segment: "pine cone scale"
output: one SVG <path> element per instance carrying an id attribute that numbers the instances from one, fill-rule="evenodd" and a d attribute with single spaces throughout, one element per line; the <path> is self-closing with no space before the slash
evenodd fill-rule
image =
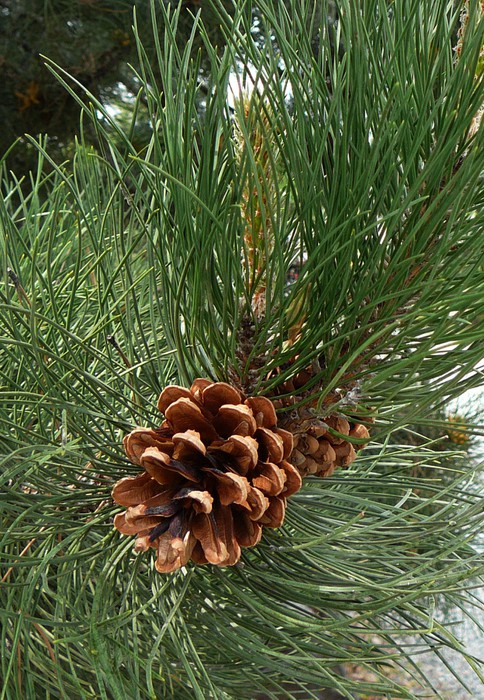
<path id="1" fill-rule="evenodd" d="M 197 514 L 193 519 L 191 525 L 191 531 L 202 547 L 204 555 L 209 563 L 217 565 L 221 565 L 228 556 L 227 546 L 221 537 L 221 533 L 218 527 L 213 513 L 208 514 Z"/>
<path id="2" fill-rule="evenodd" d="M 258 465 L 257 470 L 258 475 L 253 478 L 252 481 L 253 485 L 261 491 L 265 496 L 278 496 L 283 490 L 285 485 L 286 477 L 285 471 L 272 463 L 268 462 L 264 463 L 260 462 Z"/>
<path id="3" fill-rule="evenodd" d="M 251 397 L 246 399 L 245 404 L 251 409 L 256 421 L 257 426 L 264 428 L 276 428 L 277 424 L 277 415 L 273 403 L 265 397 Z"/>
<path id="4" fill-rule="evenodd" d="M 246 478 L 234 473 L 221 473 L 211 475 L 216 483 L 216 488 L 221 504 L 225 506 L 233 503 L 238 504 L 246 501 L 249 489 L 251 488 Z"/>
<path id="5" fill-rule="evenodd" d="M 286 502 L 285 498 L 281 497 L 276 497 L 271 500 L 269 506 L 260 519 L 259 522 L 269 528 L 278 528 L 282 525 L 285 516 Z"/>
<path id="6" fill-rule="evenodd" d="M 146 518 L 145 527 L 140 521 L 132 522 L 128 522 L 126 513 L 120 513 L 115 516 L 114 523 L 115 527 L 123 534 L 128 535 L 132 535 L 149 534 L 151 531 L 159 522 L 159 518 Z"/>
<path id="7" fill-rule="evenodd" d="M 213 498 L 209 492 L 205 490 L 204 491 L 192 489 L 189 487 L 181 490 L 177 495 L 173 497 L 173 501 L 182 500 L 187 507 L 193 508 L 195 513 L 201 512 L 208 513 L 212 510 Z"/>
<path id="8" fill-rule="evenodd" d="M 269 500 L 257 487 L 252 487 L 249 492 L 246 503 L 250 514 L 250 519 L 256 522 L 261 518 L 269 506 Z"/>
<path id="9" fill-rule="evenodd" d="M 254 521 L 244 512 L 239 512 L 235 518 L 234 516 L 234 532 L 236 539 L 241 547 L 252 547 L 259 543 L 262 536 L 262 526 L 258 523 Z"/>
<path id="10" fill-rule="evenodd" d="M 189 390 L 183 387 L 175 385 L 172 385 L 165 388 L 159 397 L 157 405 L 159 411 L 164 414 L 169 406 L 174 403 L 180 398 L 185 398 L 192 401 L 193 397 Z"/>
<path id="11" fill-rule="evenodd" d="M 256 430 L 257 425 L 250 408 L 242 404 L 235 405 L 225 404 L 220 408 L 214 421 L 214 425 L 217 430 L 219 435 L 224 438 L 228 438 L 233 435 L 246 436 L 253 436 Z"/>
<path id="12" fill-rule="evenodd" d="M 187 398 L 179 398 L 173 403 L 169 405 L 165 411 L 165 417 L 168 424 L 174 433 L 182 433 L 188 430 L 194 431 L 198 433 L 203 441 L 212 441 L 217 439 L 218 435 L 213 425 L 203 414 L 199 407 L 191 400 Z"/>
<path id="13" fill-rule="evenodd" d="M 257 429 L 256 433 L 256 437 L 259 444 L 264 447 L 265 451 L 264 457 L 271 461 L 278 463 L 284 458 L 284 443 L 282 437 L 275 432 L 262 427 Z"/>
<path id="14" fill-rule="evenodd" d="M 299 491 L 302 485 L 302 478 L 299 472 L 295 466 L 289 462 L 284 459 L 279 466 L 284 470 L 286 477 L 284 491 L 285 496 L 288 497 Z"/>
<path id="15" fill-rule="evenodd" d="M 232 435 L 220 445 L 209 448 L 209 452 L 216 458 L 218 453 L 222 453 L 229 456 L 236 461 L 240 472 L 244 477 L 248 470 L 252 468 L 257 464 L 258 458 L 258 444 L 256 440 L 250 436 Z"/>
<path id="16" fill-rule="evenodd" d="M 183 480 L 187 480 L 195 482 L 199 482 L 199 477 L 197 469 L 186 463 L 173 459 L 155 447 L 151 447 L 146 449 L 140 461 L 141 465 L 152 478 L 159 483 L 163 485 L 175 485 Z"/>
<path id="17" fill-rule="evenodd" d="M 210 384 L 204 388 L 202 395 L 203 397 L 203 406 L 215 416 L 223 405 L 237 405 L 240 401 L 240 394 L 235 388 L 228 384 L 221 382 Z"/>
<path id="18" fill-rule="evenodd" d="M 190 558 L 195 542 L 195 538 L 188 531 L 183 534 L 183 537 L 175 535 L 168 531 L 158 538 L 157 551 L 157 558 L 155 564 L 156 569 L 161 573 L 169 573 L 185 565 Z"/>
<path id="19" fill-rule="evenodd" d="M 152 430 L 140 428 L 133 431 L 124 438 L 124 448 L 129 459 L 136 464 L 140 464 L 139 460 L 147 447 L 158 447 L 168 454 L 172 454 L 174 449 L 174 445 L 172 441 L 163 435 L 163 430 Z"/>
<path id="20" fill-rule="evenodd" d="M 133 506 L 145 501 L 159 494 L 160 488 L 156 481 L 153 481 L 150 475 L 145 472 L 134 477 L 125 477 L 118 481 L 112 491 L 112 497 L 119 505 L 126 506 Z"/>

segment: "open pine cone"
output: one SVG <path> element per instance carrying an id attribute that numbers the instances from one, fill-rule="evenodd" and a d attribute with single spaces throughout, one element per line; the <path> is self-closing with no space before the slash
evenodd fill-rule
<path id="1" fill-rule="evenodd" d="M 284 520 L 287 497 L 298 491 L 301 485 L 301 475 L 287 460 L 293 449 L 292 434 L 277 427 L 276 413 L 270 400 L 263 397 L 243 399 L 240 392 L 228 384 L 197 379 L 189 390 L 179 386 L 168 386 L 159 396 L 158 407 L 166 418 L 158 429 L 136 428 L 124 440 L 125 451 L 132 462 L 141 466 L 144 471 L 135 477 L 126 477 L 117 482 L 112 491 L 113 500 L 128 509 L 115 517 L 114 525 L 123 534 L 136 536 L 135 551 L 157 548 L 156 570 L 163 573 L 173 572 L 191 560 L 197 564 L 233 565 L 240 559 L 242 547 L 251 547 L 259 542 L 263 527 L 278 528 Z"/>

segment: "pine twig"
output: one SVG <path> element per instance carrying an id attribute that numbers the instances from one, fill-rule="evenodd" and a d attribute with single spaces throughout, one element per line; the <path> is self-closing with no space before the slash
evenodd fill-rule
<path id="1" fill-rule="evenodd" d="M 8 267 L 7 272 L 9 278 L 13 283 L 20 302 L 25 301 L 30 308 L 31 306 L 31 302 L 22 285 L 20 281 L 19 277 L 16 273 L 12 268 Z"/>

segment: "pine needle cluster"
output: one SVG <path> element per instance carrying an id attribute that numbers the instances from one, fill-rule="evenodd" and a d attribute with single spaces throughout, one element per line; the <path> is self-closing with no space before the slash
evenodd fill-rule
<path id="1" fill-rule="evenodd" d="M 391 436 L 482 382 L 483 214 L 483 128 L 471 129 L 483 99 L 480 59 L 484 26 L 478 3 L 467 3 L 467 25 L 455 55 L 462 3 L 371 0 L 332 3 L 303 0 L 245 2 L 213 3 L 227 45 L 219 49 L 197 14 L 185 48 L 176 40 L 182 7 L 151 1 L 156 68 L 143 45 L 149 41 L 134 28 L 139 60 L 133 71 L 140 88 L 127 131 L 90 93 L 87 104 L 61 66 L 49 65 L 97 133 L 97 148 L 87 146 L 80 134 L 71 163 L 56 163 L 41 139 L 31 139 L 38 152 L 38 167 L 27 184 L 4 170 L 0 208 L 2 284 L 0 291 L 0 530 L 1 700 L 28 698 L 198 698 L 315 698 L 323 688 L 334 688 L 343 696 L 416 697 L 387 671 L 401 665 L 425 688 L 432 684 L 419 671 L 416 651 L 462 648 L 440 613 L 443 601 L 470 607 L 484 565 L 474 542 L 483 520 L 476 459 L 432 448 L 432 441 L 407 446 Z M 264 534 L 256 548 L 244 549 L 239 564 L 229 568 L 185 566 L 166 576 L 155 572 L 153 558 L 133 554 L 133 542 L 112 528 L 119 509 L 109 496 L 116 481 L 139 472 L 122 451 L 122 438 L 137 426 L 158 426 L 157 397 L 168 384 L 189 387 L 198 376 L 233 384 L 267 398 L 287 396 L 287 383 L 310 368 L 296 405 L 281 404 L 281 417 L 295 410 L 376 416 L 371 441 L 347 470 L 325 479 L 309 478 L 289 502 L 283 527 Z M 140 105 L 150 113 L 150 142 L 140 150 L 131 139 Z M 253 95 L 229 100 L 230 86 L 251 76 Z M 355 681 L 341 670 L 351 662 L 372 671 L 368 681 Z M 200 41 L 210 62 L 209 75 L 199 71 Z M 263 140 L 264 168 L 253 136 L 255 128 Z M 297 275 L 288 283 L 289 270 L 297 263 Z"/>

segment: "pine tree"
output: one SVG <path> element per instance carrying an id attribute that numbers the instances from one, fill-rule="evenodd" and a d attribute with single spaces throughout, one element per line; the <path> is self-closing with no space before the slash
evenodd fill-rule
<path id="1" fill-rule="evenodd" d="M 415 698 L 413 691 L 392 676 L 390 668 L 402 666 L 425 688 L 431 682 L 419 672 L 417 650 L 461 647 L 437 611 L 442 602 L 473 607 L 472 590 L 484 569 L 474 541 L 483 521 L 475 459 L 459 460 L 443 479 L 441 467 L 458 453 L 432 449 L 432 439 L 401 447 L 400 434 L 482 381 L 483 207 L 481 126 L 483 18 L 480 3 L 365 0 L 359 3 L 270 2 L 213 3 L 226 44 L 219 48 L 197 15 L 185 47 L 176 38 L 181 9 L 153 0 L 151 6 L 157 63 L 154 71 L 135 21 L 140 91 L 131 116 L 134 128 L 141 99 L 149 111 L 152 136 L 142 149 L 91 92 L 79 98 L 79 83 L 51 61 L 51 71 L 78 102 L 97 137 L 96 149 L 79 138 L 71 163 L 58 164 L 42 140 L 30 139 L 39 156 L 28 188 L 5 168 L 0 216 L 4 286 L 0 293 L 1 536 L 2 698 L 317 698 L 327 688 L 347 697 Z M 344 671 L 356 663 L 373 674 L 362 682 Z M 200 72 L 200 42 L 211 66 L 205 78 Z"/>

